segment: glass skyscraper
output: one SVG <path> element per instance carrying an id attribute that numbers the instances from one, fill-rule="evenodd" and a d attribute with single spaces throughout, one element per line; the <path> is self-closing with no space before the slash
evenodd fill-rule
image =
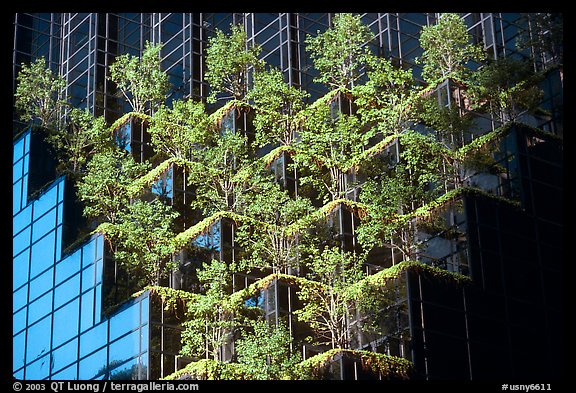
<path id="1" fill-rule="evenodd" d="M 475 43 L 482 43 L 491 58 L 532 56 L 534 70 L 553 69 L 541 83 L 545 113 L 525 117 L 506 132 L 497 157 L 507 176 L 478 177 L 473 181 L 496 195 L 511 197 L 521 203 L 522 211 L 507 204 L 473 195 L 462 197 L 464 209 L 446 209 L 444 218 L 466 232 L 466 240 L 421 235 L 429 262 L 472 277 L 473 287 L 442 287 L 411 273 L 400 280 L 399 302 L 407 307 L 403 314 L 398 307 L 392 319 L 396 327 L 381 337 L 368 337 L 357 331 L 356 347 L 411 359 L 420 379 L 556 378 L 563 374 L 563 317 L 561 289 L 563 253 L 562 69 L 550 67 L 559 59 L 535 46 L 523 48 L 516 45 L 516 37 L 531 31 L 531 19 L 514 13 L 468 13 L 461 14 Z M 13 376 L 18 379 L 157 379 L 175 372 L 191 360 L 178 357 L 181 326 L 172 313 L 164 311 L 164 299 L 152 290 L 141 291 L 116 305 L 109 287 L 119 284 L 106 239 L 83 222 L 73 186 L 66 177 L 57 177 L 41 136 L 13 115 Z M 73 105 L 112 122 L 130 110 L 108 78 L 108 68 L 120 54 L 141 55 L 146 41 L 163 44 L 160 56 L 172 87 L 168 100 L 187 98 L 206 99 L 208 92 L 203 55 L 209 38 L 216 29 L 228 30 L 231 23 L 243 23 L 250 44 L 262 46 L 260 57 L 283 72 L 286 82 L 311 93 L 311 101 L 327 93 L 326 87 L 312 80 L 317 76 L 305 48 L 305 39 L 331 27 L 334 13 L 19 13 L 14 15 L 14 41 L 13 58 L 14 88 L 20 65 L 45 56 L 48 66 L 67 81 L 64 93 Z M 434 13 L 359 13 L 376 38 L 368 43 L 371 50 L 420 76 L 421 68 L 415 59 L 423 54 L 418 40 L 422 27 L 436 23 L 439 15 Z M 152 189 L 184 210 L 191 192 L 175 166 Z M 218 258 L 225 260 L 234 250 L 233 228 L 224 220 L 207 235 L 197 240 L 198 244 L 217 243 Z M 279 283 L 267 289 L 265 311 L 267 319 L 291 311 L 291 289 Z M 128 148 L 146 145 L 146 133 L 138 122 L 133 120 L 126 127 L 129 138 Z M 170 276 L 166 286 L 186 290 L 185 254 L 181 269 Z M 477 117 L 477 135 L 491 131 L 503 125 L 497 118 Z M 354 219 L 341 212 L 340 233 L 353 239 Z M 448 83 L 435 92 L 446 107 L 454 99 Z M 195 212 L 182 210 L 181 231 L 198 221 Z M 277 163 L 278 176 L 293 181 L 282 156 Z M 251 277 L 234 277 L 240 288 L 246 286 Z M 147 156 L 143 146 L 139 160 Z M 221 104 L 208 106 L 214 112 Z M 228 119 L 236 127 L 237 118 Z"/>

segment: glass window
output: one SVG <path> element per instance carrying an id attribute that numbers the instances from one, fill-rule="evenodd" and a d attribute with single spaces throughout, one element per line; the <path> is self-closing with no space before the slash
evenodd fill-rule
<path id="1" fill-rule="evenodd" d="M 106 371 L 107 367 L 107 347 L 105 347 L 99 351 L 80 361 L 79 366 L 79 373 L 78 377 L 82 380 L 87 380 L 92 379 Z"/>
<path id="2" fill-rule="evenodd" d="M 30 224 L 31 221 L 32 205 L 29 205 L 17 214 L 13 219 L 13 233 L 17 233 L 25 227 Z"/>
<path id="3" fill-rule="evenodd" d="M 57 201 L 60 202 L 58 203 L 63 202 L 64 198 L 65 186 L 66 182 L 62 182 L 58 184 L 58 194 Z"/>
<path id="4" fill-rule="evenodd" d="M 26 367 L 26 379 L 31 380 L 40 380 L 48 377 L 50 370 L 50 356 L 51 355 L 47 354 L 42 357 Z"/>
<path id="5" fill-rule="evenodd" d="M 52 353 L 52 368 L 55 372 L 75 362 L 78 358 L 78 338 L 75 339 L 64 345 L 59 348 Z"/>
<path id="6" fill-rule="evenodd" d="M 52 311 L 52 301 L 53 291 L 50 291 L 33 302 L 29 304 L 28 319 L 28 324 L 32 324 Z"/>
<path id="7" fill-rule="evenodd" d="M 138 363 L 138 357 L 130 361 L 119 366 L 110 371 L 110 380 L 125 380 L 142 379 L 146 377 L 139 369 L 141 369 L 144 367 Z M 118 364 L 111 361 L 110 366 Z"/>
<path id="8" fill-rule="evenodd" d="M 107 321 L 102 323 L 87 331 L 80 336 L 80 357 L 83 357 L 106 345 L 108 342 L 108 338 L 107 334 L 108 330 L 108 325 Z"/>
<path id="9" fill-rule="evenodd" d="M 75 364 L 71 366 L 52 376 L 53 381 L 54 380 L 76 380 L 77 378 L 77 364 Z"/>
<path id="10" fill-rule="evenodd" d="M 30 238 L 31 228 L 27 227 L 17 235 L 13 237 L 13 256 L 16 255 L 26 248 L 29 247 L 30 243 Z"/>
<path id="11" fill-rule="evenodd" d="M 29 265 L 29 257 L 30 251 L 31 250 L 27 249 L 17 256 L 13 258 L 13 290 L 19 287 L 28 281 Z"/>
<path id="12" fill-rule="evenodd" d="M 94 323 L 100 323 L 102 316 L 102 286 L 103 285 L 99 284 L 95 287 L 95 293 L 94 316 L 95 320 Z"/>
<path id="13" fill-rule="evenodd" d="M 29 139 L 29 133 L 24 137 L 19 139 L 13 146 L 13 161 L 17 161 L 18 160 L 22 157 L 25 152 L 25 145 L 26 139 Z"/>
<path id="14" fill-rule="evenodd" d="M 26 316 L 27 310 L 28 309 L 24 308 L 18 312 L 14 314 L 13 315 L 13 334 L 14 334 L 21 331 L 22 330 L 26 327 Z"/>
<path id="15" fill-rule="evenodd" d="M 83 292 L 90 288 L 93 288 L 95 284 L 95 267 L 93 263 L 86 268 L 82 271 L 82 292 Z"/>
<path id="16" fill-rule="evenodd" d="M 54 307 L 55 309 L 68 302 L 72 299 L 79 296 L 80 292 L 80 274 L 76 274 L 75 276 L 55 288 L 55 292 Z"/>
<path id="17" fill-rule="evenodd" d="M 20 209 L 22 201 L 22 185 L 23 181 L 19 179 L 13 186 L 13 214 L 16 214 Z"/>
<path id="18" fill-rule="evenodd" d="M 29 286 L 30 288 L 29 301 L 32 301 L 53 287 L 53 268 L 51 268 L 30 282 Z"/>
<path id="19" fill-rule="evenodd" d="M 134 304 L 123 310 L 119 311 L 117 315 L 110 319 L 110 341 L 114 340 L 126 333 L 136 328 L 140 325 L 140 303 L 138 302 Z"/>
<path id="20" fill-rule="evenodd" d="M 50 348 L 51 330 L 51 314 L 28 329 L 26 352 L 26 356 L 27 362 L 31 362 L 49 352 Z"/>
<path id="21" fill-rule="evenodd" d="M 26 205 L 28 202 L 27 193 L 28 195 L 28 174 L 27 174 L 23 176 L 22 181 L 22 189 L 20 198 L 21 200 L 22 205 Z M 19 188 L 18 191 L 20 191 Z M 19 207 L 18 210 L 20 209 Z"/>
<path id="22" fill-rule="evenodd" d="M 54 257 L 55 247 L 55 231 L 53 231 L 32 246 L 31 262 L 30 273 L 30 278 L 34 277 L 46 269 L 54 263 L 55 255 Z"/>
<path id="23" fill-rule="evenodd" d="M 21 160 L 13 164 L 13 182 L 14 180 L 15 179 L 19 179 L 23 174 L 23 160 Z"/>
<path id="24" fill-rule="evenodd" d="M 110 363 L 117 362 L 118 364 L 122 363 L 130 358 L 137 357 L 140 351 L 140 330 L 137 330 L 131 333 L 110 344 Z"/>
<path id="25" fill-rule="evenodd" d="M 56 265 L 56 276 L 55 280 L 56 285 L 76 273 L 80 270 L 80 252 L 76 252 L 71 254 L 63 260 Z"/>
<path id="26" fill-rule="evenodd" d="M 24 330 L 23 332 L 13 337 L 13 370 L 19 369 L 19 368 L 24 366 L 25 356 L 25 341 L 26 333 Z"/>
<path id="27" fill-rule="evenodd" d="M 94 294 L 93 289 L 82 295 L 81 302 L 81 332 L 92 327 L 94 323 Z"/>
<path id="28" fill-rule="evenodd" d="M 75 299 L 75 300 L 58 310 L 54 312 L 54 319 L 53 324 L 54 328 L 53 335 L 53 346 L 56 347 L 78 334 L 79 299 Z"/>
<path id="29" fill-rule="evenodd" d="M 83 268 L 94 262 L 96 258 L 96 250 L 95 243 L 96 243 L 95 239 L 93 239 L 83 246 L 82 253 L 82 266 Z"/>
<path id="30" fill-rule="evenodd" d="M 43 194 L 38 200 L 34 202 L 34 206 L 33 219 L 35 220 L 37 219 L 57 204 L 57 187 L 53 186 Z"/>
<path id="31" fill-rule="evenodd" d="M 18 310 L 27 304 L 28 286 L 29 285 L 24 285 L 23 287 L 13 293 L 13 311 L 17 311 Z"/>
<path id="32" fill-rule="evenodd" d="M 36 221 L 34 223 L 32 227 L 32 242 L 36 241 L 51 230 L 53 230 L 56 226 L 56 209 L 53 209 Z"/>

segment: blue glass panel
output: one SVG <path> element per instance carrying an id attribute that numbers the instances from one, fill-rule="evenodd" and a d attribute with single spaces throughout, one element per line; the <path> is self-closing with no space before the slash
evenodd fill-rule
<path id="1" fill-rule="evenodd" d="M 25 186 L 26 184 L 27 185 L 27 176 L 29 172 L 29 162 L 30 156 L 29 154 L 25 154 L 23 158 L 24 163 L 23 166 L 23 170 L 24 175 L 23 177 Z M 26 186 L 25 187 L 24 190 L 27 190 L 27 186 Z M 25 195 L 26 195 L 26 193 L 22 194 Z M 26 199 L 25 202 L 27 203 Z"/>
<path id="2" fill-rule="evenodd" d="M 83 357 L 99 349 L 104 346 L 108 343 L 108 325 L 107 321 L 97 325 L 93 328 L 81 334 L 80 339 L 80 357 Z"/>
<path id="3" fill-rule="evenodd" d="M 95 262 L 95 284 L 98 284 L 102 282 L 103 276 L 103 261 L 104 260 L 100 259 Z"/>
<path id="4" fill-rule="evenodd" d="M 78 298 L 60 309 L 54 312 L 54 319 L 53 324 L 54 328 L 53 335 L 53 345 L 55 348 L 78 334 L 79 299 Z"/>
<path id="5" fill-rule="evenodd" d="M 32 324 L 43 317 L 48 313 L 52 312 L 52 301 L 53 291 L 50 291 L 33 302 L 29 304 L 28 313 L 28 324 Z"/>
<path id="6" fill-rule="evenodd" d="M 57 214 L 56 225 L 62 224 L 63 222 L 64 205 L 63 203 L 59 203 L 57 206 Z"/>
<path id="7" fill-rule="evenodd" d="M 96 258 L 98 259 L 102 259 L 103 257 L 104 248 L 103 237 L 104 236 L 100 235 L 95 238 L 96 246 Z"/>
<path id="8" fill-rule="evenodd" d="M 34 202 L 34 206 L 33 219 L 36 220 L 45 213 L 56 205 L 57 201 L 57 187 L 53 186 L 45 192 L 38 200 Z"/>
<path id="9" fill-rule="evenodd" d="M 30 302 L 46 292 L 53 287 L 53 268 L 51 268 L 39 276 L 35 279 L 30 282 L 29 286 L 30 290 L 29 299 Z"/>
<path id="10" fill-rule="evenodd" d="M 23 174 L 23 160 L 22 160 L 13 164 L 13 178 L 12 176 L 13 181 L 14 181 L 20 178 Z"/>
<path id="11" fill-rule="evenodd" d="M 14 256 L 20 253 L 24 248 L 29 247 L 30 243 L 30 239 L 31 229 L 30 227 L 26 227 L 26 228 L 13 238 L 13 256 Z"/>
<path id="12" fill-rule="evenodd" d="M 77 372 L 77 364 L 75 364 L 54 375 L 53 374 L 52 379 L 55 380 L 59 381 L 66 380 L 74 380 L 78 379 Z"/>
<path id="13" fill-rule="evenodd" d="M 30 224 L 31 220 L 32 209 L 32 205 L 29 205 L 17 214 L 13 219 L 13 234 L 17 233 L 21 230 L 26 226 Z"/>
<path id="14" fill-rule="evenodd" d="M 15 334 L 19 332 L 26 327 L 26 314 L 27 310 L 28 309 L 24 308 L 15 314 L 13 314 L 13 334 Z"/>
<path id="15" fill-rule="evenodd" d="M 25 145 L 25 137 L 23 137 L 18 140 L 13 146 L 13 162 L 14 162 L 20 159 L 23 155 L 25 150 L 24 151 Z"/>
<path id="16" fill-rule="evenodd" d="M 139 365 L 138 358 L 135 358 L 115 368 L 110 371 L 110 380 L 130 380 L 141 379 L 138 374 L 143 374 L 138 370 L 143 368 Z M 110 362 L 110 366 L 117 364 Z"/>
<path id="17" fill-rule="evenodd" d="M 27 304 L 28 286 L 29 285 L 24 285 L 23 287 L 13 293 L 13 312 L 18 310 Z"/>
<path id="18" fill-rule="evenodd" d="M 117 315 L 116 315 L 110 319 L 110 341 L 114 340 L 126 333 L 138 327 L 140 323 L 140 302 L 137 302 L 126 309 L 119 311 Z"/>
<path id="19" fill-rule="evenodd" d="M 137 357 L 140 351 L 140 330 L 137 330 L 129 334 L 110 344 L 110 363 L 116 362 L 118 364 L 122 363 L 130 358 Z"/>
<path id="20" fill-rule="evenodd" d="M 80 270 L 80 252 L 76 252 L 70 255 L 56 265 L 56 276 L 55 280 L 56 284 L 60 283 Z"/>
<path id="21" fill-rule="evenodd" d="M 22 193 L 21 191 L 22 206 L 26 205 L 28 202 L 27 194 L 28 192 L 28 174 L 25 174 L 22 179 Z"/>
<path id="22" fill-rule="evenodd" d="M 25 350 L 25 341 L 26 333 L 25 331 L 13 337 L 13 370 L 15 370 L 23 366 L 24 366 Z"/>
<path id="23" fill-rule="evenodd" d="M 60 260 L 61 259 L 62 251 L 62 225 L 59 225 L 56 229 L 56 240 L 55 247 L 56 245 L 55 254 L 56 260 Z"/>
<path id="24" fill-rule="evenodd" d="M 94 291 L 90 290 L 82 296 L 81 305 L 81 332 L 92 327 L 94 323 Z"/>
<path id="25" fill-rule="evenodd" d="M 51 328 L 51 315 L 48 316 L 34 325 L 28 328 L 26 356 L 27 362 L 33 361 L 49 352 L 50 348 Z"/>
<path id="26" fill-rule="evenodd" d="M 20 369 L 19 371 L 13 373 L 14 378 L 16 379 L 23 380 L 24 378 L 24 369 Z"/>
<path id="27" fill-rule="evenodd" d="M 32 227 L 32 241 L 34 242 L 56 227 L 56 209 L 53 209 L 36 221 L 34 223 Z"/>
<path id="28" fill-rule="evenodd" d="M 126 122 L 121 128 L 117 130 L 115 137 L 115 141 L 117 145 L 121 148 L 127 150 L 129 153 L 131 150 L 130 142 L 131 138 L 131 121 Z"/>
<path id="29" fill-rule="evenodd" d="M 79 366 L 79 379 L 84 380 L 93 379 L 102 373 L 107 370 L 107 347 L 104 347 L 103 349 L 91 355 L 85 359 L 80 361 Z"/>
<path id="30" fill-rule="evenodd" d="M 26 367 L 26 380 L 40 380 L 48 377 L 50 369 L 50 355 L 48 354 L 42 357 L 36 361 Z"/>
<path id="31" fill-rule="evenodd" d="M 149 322 L 149 296 L 144 297 L 140 303 L 141 303 L 141 324 L 145 324 Z"/>
<path id="32" fill-rule="evenodd" d="M 94 316 L 95 320 L 94 322 L 95 324 L 100 322 L 102 318 L 102 286 L 103 285 L 99 284 L 95 287 L 95 302 L 94 307 L 95 311 Z"/>
<path id="33" fill-rule="evenodd" d="M 149 337 L 148 330 L 149 325 L 144 325 L 140 330 L 140 336 L 141 348 L 140 348 L 142 352 L 147 352 L 148 350 Z"/>
<path id="34" fill-rule="evenodd" d="M 95 285 L 95 267 L 93 263 L 86 268 L 82 271 L 82 290 L 83 292 L 90 288 L 93 288 Z"/>
<path id="35" fill-rule="evenodd" d="M 83 268 L 94 262 L 96 258 L 96 243 L 95 239 L 93 239 L 83 246 L 82 251 L 82 266 Z"/>
<path id="36" fill-rule="evenodd" d="M 13 214 L 16 214 L 20 209 L 21 204 L 22 200 L 22 185 L 23 181 L 19 179 L 13 186 Z"/>
<path id="37" fill-rule="evenodd" d="M 55 247 L 55 231 L 53 231 L 32 246 L 30 277 L 32 278 L 48 268 L 54 263 L 55 255 L 54 257 Z"/>
<path id="38" fill-rule="evenodd" d="M 58 196 L 57 198 L 58 202 L 62 202 L 64 200 L 65 184 L 66 184 L 65 182 L 61 182 L 58 187 Z"/>
<path id="39" fill-rule="evenodd" d="M 76 274 L 75 276 L 55 288 L 55 292 L 54 307 L 55 309 L 68 302 L 72 299 L 80 295 L 80 274 Z"/>
<path id="40" fill-rule="evenodd" d="M 28 281 L 29 265 L 29 257 L 30 251 L 31 250 L 27 249 L 17 256 L 13 258 L 13 289 L 19 288 L 23 284 Z"/>

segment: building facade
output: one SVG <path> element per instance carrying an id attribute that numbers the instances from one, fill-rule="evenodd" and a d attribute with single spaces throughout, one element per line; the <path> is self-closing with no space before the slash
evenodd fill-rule
<path id="1" fill-rule="evenodd" d="M 517 44 L 518 37 L 529 32 L 535 21 L 520 14 L 474 13 L 461 14 L 474 41 L 483 45 L 490 57 L 532 57 L 535 70 L 552 69 L 541 83 L 544 113 L 522 116 L 511 126 L 490 116 L 478 116 L 472 138 L 505 127 L 496 158 L 506 175 L 480 174 L 469 179 L 470 185 L 518 202 L 513 203 L 472 193 L 461 195 L 438 214 L 463 235 L 459 237 L 418 232 L 422 244 L 421 259 L 424 263 L 471 277 L 471 285 L 449 286 L 423 274 L 407 271 L 397 281 L 397 301 L 383 319 L 380 333 L 374 336 L 363 331 L 358 320 L 351 323 L 353 347 L 405 358 L 413 362 L 415 379 L 439 379 L 560 378 L 563 374 L 563 301 L 562 297 L 563 245 L 562 70 L 550 66 L 559 61 L 554 52 Z M 32 129 L 13 116 L 13 376 L 18 379 L 155 379 L 175 373 L 191 360 L 179 357 L 181 324 L 173 313 L 165 312 L 164 299 L 152 290 L 140 291 L 118 304 L 108 298 L 122 283 L 105 238 L 86 229 L 72 184 L 64 177 L 57 177 L 44 140 Z M 13 86 L 20 66 L 44 55 L 50 68 L 66 80 L 65 94 L 75 108 L 86 108 L 96 116 L 103 115 L 109 125 L 130 109 L 107 77 L 110 64 L 121 54 L 141 55 L 146 41 L 163 44 L 160 55 L 172 87 L 168 101 L 182 98 L 205 99 L 208 94 L 203 54 L 214 29 L 228 30 L 231 23 L 243 23 L 249 44 L 262 46 L 260 57 L 283 72 L 286 82 L 311 93 L 310 102 L 326 94 L 327 87 L 313 81 L 317 74 L 305 49 L 305 39 L 332 26 L 333 13 L 242 13 L 220 14 L 192 13 L 19 13 L 14 15 Z M 376 37 L 368 44 L 373 51 L 420 76 L 422 66 L 414 60 L 423 54 L 418 38 L 422 27 L 436 23 L 439 13 L 369 13 L 360 15 Z M 193 193 L 175 165 L 151 189 L 181 211 L 180 232 L 199 222 L 199 213 L 187 208 Z M 223 219 L 195 241 L 195 247 L 205 248 L 210 257 L 226 261 L 235 259 L 234 225 Z M 296 305 L 294 288 L 279 281 L 265 290 L 258 301 L 268 321 L 277 321 L 280 315 L 292 320 Z M 138 162 L 148 159 L 146 128 L 133 118 L 121 129 L 127 148 Z M 345 248 L 354 249 L 357 217 L 341 205 L 331 221 Z M 164 285 L 186 291 L 192 286 L 188 271 L 199 259 L 186 248 L 178 255 L 180 266 Z M 289 170 L 289 155 L 281 155 L 273 165 L 276 176 L 291 192 L 298 192 L 297 175 Z M 457 98 L 449 82 L 434 91 L 440 102 L 449 107 Z M 247 130 L 252 119 L 248 115 L 227 117 L 222 127 Z M 366 266 L 375 272 L 398 263 L 394 250 L 382 250 L 380 266 Z M 240 291 L 258 278 L 248 275 L 234 275 L 234 287 Z M 318 352 L 318 348 L 303 346 L 302 352 L 307 358 Z M 233 359 L 233 345 L 223 349 L 223 358 Z M 331 378 L 354 378 L 355 374 L 340 372 Z M 387 153 L 398 156 L 399 145 L 392 144 Z M 207 108 L 213 112 L 225 103 L 224 99 Z M 346 198 L 356 200 L 355 192 Z"/>

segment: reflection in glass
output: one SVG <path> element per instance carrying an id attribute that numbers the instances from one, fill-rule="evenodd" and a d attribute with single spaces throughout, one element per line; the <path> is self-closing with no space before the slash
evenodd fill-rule
<path id="1" fill-rule="evenodd" d="M 140 335 L 140 331 L 137 330 L 129 334 L 110 344 L 110 362 L 116 361 L 119 364 L 139 354 Z"/>
<path id="2" fill-rule="evenodd" d="M 110 319 L 110 341 L 114 340 L 126 333 L 130 331 L 139 326 L 140 322 L 140 304 L 141 303 L 137 302 L 126 309 L 121 311 Z"/>
<path id="3" fill-rule="evenodd" d="M 106 321 L 85 332 L 80 336 L 80 357 L 83 357 L 96 350 L 106 345 L 108 341 L 107 336 L 107 329 L 108 325 Z"/>
<path id="4" fill-rule="evenodd" d="M 67 257 L 56 265 L 56 285 L 80 270 L 80 252 L 75 252 Z"/>
<path id="5" fill-rule="evenodd" d="M 82 295 L 81 302 L 81 323 L 80 327 L 82 332 L 92 327 L 94 323 L 94 292 L 95 291 L 91 290 Z"/>
<path id="6" fill-rule="evenodd" d="M 13 337 L 13 370 L 17 369 L 24 366 L 25 350 L 25 341 L 26 333 L 25 331 Z"/>
<path id="7" fill-rule="evenodd" d="M 76 275 L 59 286 L 55 288 L 55 293 L 54 308 L 57 308 L 69 301 L 75 297 L 79 296 L 80 290 L 80 275 L 76 273 Z"/>
<path id="8" fill-rule="evenodd" d="M 36 241 L 44 235 L 55 228 L 56 224 L 56 209 L 53 209 L 50 211 L 35 222 L 32 227 L 32 242 Z"/>
<path id="9" fill-rule="evenodd" d="M 53 291 L 50 291 L 35 301 L 31 303 L 28 307 L 28 324 L 32 324 L 52 311 L 52 299 Z"/>
<path id="10" fill-rule="evenodd" d="M 77 364 L 74 364 L 58 373 L 53 375 L 52 378 L 54 380 L 73 380 L 77 379 Z"/>
<path id="11" fill-rule="evenodd" d="M 70 339 L 78 334 L 79 299 L 76 299 L 59 310 L 54 312 L 54 317 L 53 346 L 56 347 Z"/>
<path id="12" fill-rule="evenodd" d="M 20 331 L 26 327 L 26 318 L 27 310 L 28 309 L 24 308 L 23 309 L 13 315 L 13 334 L 14 334 Z"/>
<path id="13" fill-rule="evenodd" d="M 50 369 L 50 355 L 46 354 L 41 358 L 26 367 L 26 380 L 40 380 L 48 377 Z"/>
<path id="14" fill-rule="evenodd" d="M 49 316 L 43 319 L 28 329 L 26 352 L 26 358 L 28 362 L 33 361 L 36 359 L 49 352 L 50 348 L 51 328 L 51 314 Z"/>
<path id="15" fill-rule="evenodd" d="M 31 278 L 37 275 L 54 263 L 55 243 L 55 231 L 53 231 L 32 246 L 31 267 Z"/>
<path id="16" fill-rule="evenodd" d="M 49 290 L 53 287 L 53 268 L 51 268 L 30 282 L 30 287 L 29 300 L 30 302 Z"/>
<path id="17" fill-rule="evenodd" d="M 13 238 L 13 256 L 16 255 L 26 248 L 29 247 L 30 243 L 30 235 L 31 231 L 30 227 L 27 227 L 21 232 Z"/>
<path id="18" fill-rule="evenodd" d="M 54 351 L 52 357 L 52 367 L 53 371 L 57 371 L 68 366 L 73 363 L 78 359 L 78 339 L 76 338 L 59 348 Z"/>
<path id="19" fill-rule="evenodd" d="M 99 375 L 105 372 L 107 368 L 107 347 L 104 347 L 103 349 L 95 353 L 80 361 L 79 366 L 79 379 L 85 380 L 89 379 L 93 379 Z"/>
<path id="20" fill-rule="evenodd" d="M 26 283 L 28 279 L 29 267 L 29 249 L 27 249 L 17 256 L 13 258 L 13 289 L 15 289 Z"/>
<path id="21" fill-rule="evenodd" d="M 57 191 L 58 187 L 53 186 L 42 195 L 39 199 L 34 202 L 34 206 L 33 219 L 36 220 L 49 210 L 56 206 L 57 202 Z"/>

